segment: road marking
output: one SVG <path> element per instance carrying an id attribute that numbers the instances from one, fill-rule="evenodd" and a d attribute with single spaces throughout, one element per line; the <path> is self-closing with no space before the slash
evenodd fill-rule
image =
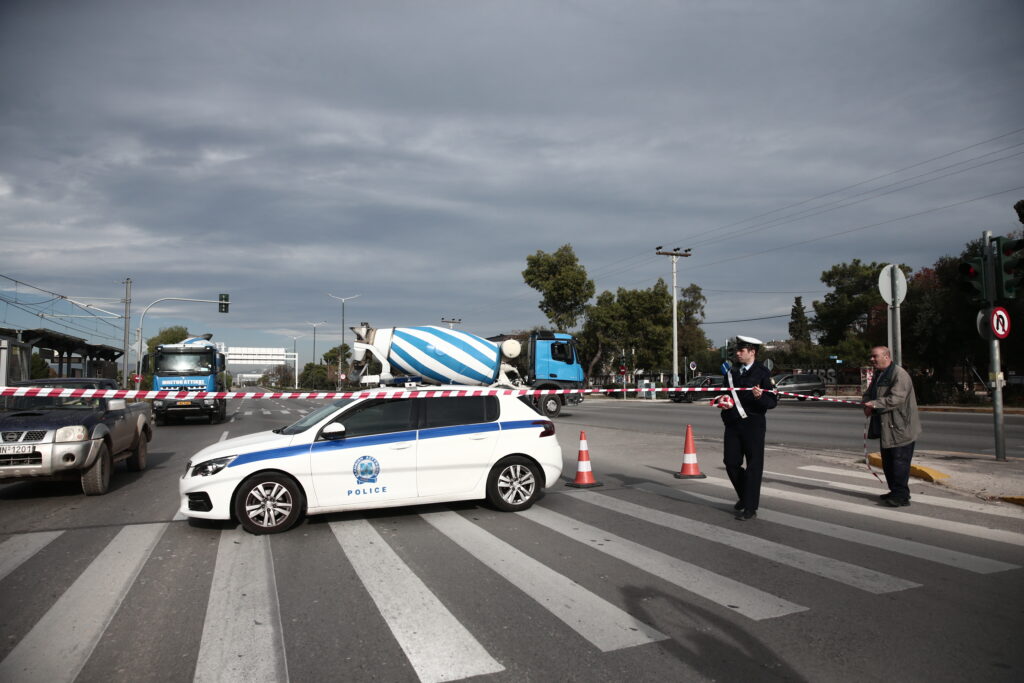
<path id="1" fill-rule="evenodd" d="M 1019 566 L 931 545 L 820 521 L 789 514 L 767 510 L 758 510 L 758 518 L 764 520 L 891 552 L 905 555 L 981 574 L 995 573 L 1019 568 Z M 733 501 L 688 491 L 684 491 L 660 484 L 646 483 L 635 486 L 640 490 L 689 502 L 695 499 L 721 504 L 731 509 Z"/>
<path id="2" fill-rule="evenodd" d="M 1024 535 L 1016 532 L 989 528 L 978 525 L 939 519 L 907 512 L 903 509 L 897 509 L 861 503 L 852 503 L 830 498 L 819 497 L 771 487 L 762 487 L 761 497 L 779 498 L 869 517 L 876 519 L 890 519 L 896 523 L 917 526 L 991 540 L 1017 546 L 1024 546 Z M 715 486 L 732 490 L 733 486 L 729 480 L 713 477 L 693 481 L 699 484 L 711 484 Z"/>
<path id="3" fill-rule="evenodd" d="M 59 681 L 73 681 L 84 666 L 165 529 L 167 523 L 125 526 L 109 543 L 0 664 L 0 680 L 26 682 L 55 683 Z"/>
<path id="4" fill-rule="evenodd" d="M 198 682 L 247 681 L 288 681 L 288 676 L 273 563 L 268 536 L 251 535 L 238 528 L 222 531 L 211 585 L 194 680 Z"/>
<path id="5" fill-rule="evenodd" d="M 567 577 L 553 570 L 453 512 L 421 513 L 425 520 L 470 554 L 518 588 L 600 650 L 606 652 L 664 640 L 668 637 L 605 600 L 587 590 Z"/>
<path id="6" fill-rule="evenodd" d="M 996 516 L 1018 519 L 1024 516 L 1024 508 L 1012 505 L 1005 507 L 993 504 L 978 503 L 922 494 L 913 494 L 913 501 L 934 506 L 967 511 Z M 777 477 L 816 482 L 837 489 L 868 493 L 876 495 L 885 489 L 876 485 L 869 487 L 822 479 L 767 471 L 763 474 Z M 817 466 L 806 466 L 799 469 L 850 476 L 859 476 L 874 479 L 873 475 L 868 472 L 849 471 L 836 468 L 828 468 Z"/>
<path id="7" fill-rule="evenodd" d="M 35 532 L 15 535 L 0 544 L 0 580 L 5 578 L 22 564 L 63 533 L 63 529 L 59 531 Z"/>
<path id="8" fill-rule="evenodd" d="M 804 611 L 808 608 L 786 600 L 677 558 L 641 545 L 558 513 L 534 507 L 519 514 L 534 522 L 571 538 L 671 583 L 683 589 L 756 621 L 783 616 Z"/>
<path id="9" fill-rule="evenodd" d="M 788 566 L 874 594 L 890 593 L 917 587 L 921 585 L 883 573 L 774 542 L 714 525 L 688 519 L 594 492 L 572 492 L 570 496 L 601 507 L 709 541 L 722 544 L 766 559 L 772 562 Z"/>
<path id="10" fill-rule="evenodd" d="M 225 441 L 228 437 L 229 433 L 228 431 L 224 431 L 221 435 L 219 439 L 220 443 L 221 442 Z"/>
<path id="11" fill-rule="evenodd" d="M 349 560 L 421 681 L 427 683 L 460 679 L 503 671 L 504 667 L 495 660 L 413 572 L 366 520 L 358 519 L 342 522 L 331 522 L 330 527 Z"/>

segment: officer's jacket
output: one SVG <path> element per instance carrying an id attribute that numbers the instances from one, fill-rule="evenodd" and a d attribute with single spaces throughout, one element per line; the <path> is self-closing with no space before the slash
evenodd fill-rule
<path id="1" fill-rule="evenodd" d="M 751 391 L 736 391 L 737 395 L 743 408 L 748 415 L 763 415 L 769 410 L 777 406 L 778 395 L 770 390 L 774 389 L 770 372 L 763 363 L 755 360 L 746 374 L 741 376 L 742 366 L 735 365 L 729 370 L 733 380 L 733 385 L 737 388 L 759 386 L 766 391 L 759 398 L 755 398 Z M 742 419 L 737 409 L 734 407 L 727 410 L 720 410 L 723 423 L 727 424 L 741 423 Z M 727 377 L 725 386 L 729 386 Z"/>

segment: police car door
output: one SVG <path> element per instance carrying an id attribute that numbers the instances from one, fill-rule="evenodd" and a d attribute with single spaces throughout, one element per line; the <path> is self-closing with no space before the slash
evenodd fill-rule
<path id="1" fill-rule="evenodd" d="M 312 445 L 310 453 L 311 472 L 319 507 L 332 507 L 349 505 L 372 506 L 402 499 L 416 498 L 416 460 L 417 456 L 414 403 L 412 399 L 371 399 L 357 404 L 334 420 L 345 427 L 344 434 L 337 438 L 326 438 L 322 430 Z"/>
<path id="2" fill-rule="evenodd" d="M 417 458 L 418 462 L 418 492 L 421 497 L 454 495 L 472 490 L 489 472 L 500 433 L 498 422 L 499 404 L 496 396 L 478 396 L 474 397 L 451 397 L 418 399 L 423 405 Z"/>

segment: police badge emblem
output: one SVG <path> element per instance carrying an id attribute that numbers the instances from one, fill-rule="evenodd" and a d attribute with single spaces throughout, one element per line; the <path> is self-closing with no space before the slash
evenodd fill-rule
<path id="1" fill-rule="evenodd" d="M 355 475 L 357 484 L 376 483 L 381 469 L 378 461 L 374 458 L 370 456 L 361 456 L 355 462 L 353 466 L 353 474 Z"/>

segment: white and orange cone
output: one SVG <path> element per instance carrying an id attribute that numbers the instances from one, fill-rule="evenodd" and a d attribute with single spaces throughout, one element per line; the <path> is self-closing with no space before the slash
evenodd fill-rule
<path id="1" fill-rule="evenodd" d="M 705 474 L 701 473 L 697 459 L 693 435 L 692 425 L 688 424 L 685 437 L 683 459 L 681 471 L 673 475 L 678 479 L 701 478 L 706 478 Z"/>
<path id="2" fill-rule="evenodd" d="M 579 448 L 577 472 L 574 482 L 567 482 L 566 486 L 577 488 L 590 488 L 604 485 L 595 480 L 592 469 L 587 440 L 585 432 L 581 431 Z"/>

